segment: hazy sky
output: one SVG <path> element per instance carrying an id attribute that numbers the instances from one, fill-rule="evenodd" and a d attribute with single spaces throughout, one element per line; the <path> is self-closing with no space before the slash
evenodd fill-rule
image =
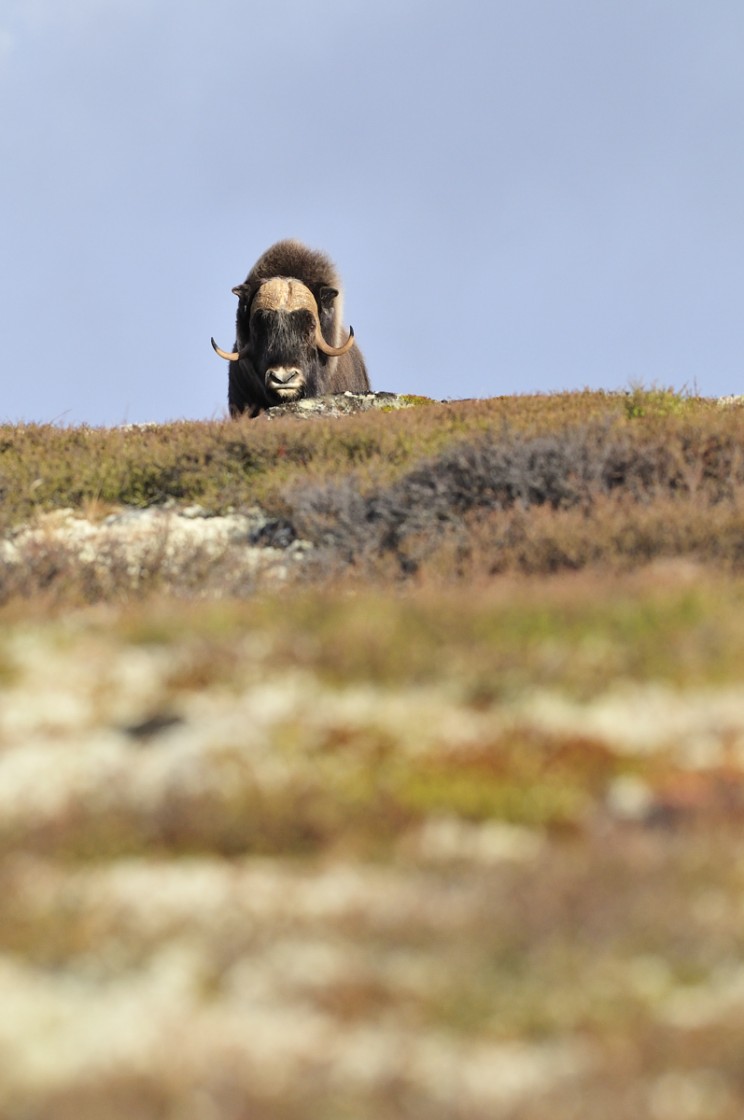
<path id="1" fill-rule="evenodd" d="M 212 353 L 209 337 L 232 347 L 236 301 L 230 291 L 273 240 L 292 235 L 332 254 L 346 283 L 346 308 L 376 388 L 453 398 L 653 383 L 713 395 L 744 392 L 744 5 L 741 0 L 437 0 L 303 0 L 0 0 L 0 267 L 1 420 L 99 424 L 224 416 L 228 366 Z"/>

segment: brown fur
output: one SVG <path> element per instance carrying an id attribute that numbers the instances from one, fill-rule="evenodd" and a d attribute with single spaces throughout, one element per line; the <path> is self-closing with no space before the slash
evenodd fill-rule
<path id="1" fill-rule="evenodd" d="M 309 249 L 297 240 L 284 240 L 275 244 L 260 257 L 242 284 L 233 289 L 239 300 L 236 328 L 236 351 L 248 350 L 244 357 L 230 363 L 228 398 L 231 416 L 247 413 L 253 416 L 282 401 L 265 383 L 266 345 L 257 327 L 265 326 L 271 340 L 273 362 L 289 360 L 302 371 L 303 385 L 299 395 L 312 396 L 346 392 L 367 392 L 370 387 L 363 357 L 356 344 L 347 353 L 337 357 L 326 355 L 306 340 L 309 311 L 275 312 L 275 318 L 259 323 L 259 316 L 269 316 L 271 312 L 261 311 L 251 314 L 254 298 L 261 285 L 272 278 L 280 277 L 297 279 L 312 292 L 318 307 L 323 338 L 333 346 L 342 345 L 349 333 L 343 328 L 343 293 L 340 278 L 334 265 L 324 253 Z"/>

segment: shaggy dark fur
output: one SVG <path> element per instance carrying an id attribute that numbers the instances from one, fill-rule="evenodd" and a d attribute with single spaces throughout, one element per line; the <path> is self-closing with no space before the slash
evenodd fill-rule
<path id="1" fill-rule="evenodd" d="M 313 339 L 314 324 L 312 314 L 306 310 L 285 311 L 252 310 L 253 300 L 262 283 L 275 277 L 295 278 L 305 284 L 316 298 L 323 337 L 332 346 L 340 346 L 349 334 L 342 327 L 343 301 L 341 281 L 333 264 L 325 254 L 312 250 L 295 240 L 284 240 L 275 244 L 262 255 L 242 284 L 233 289 L 239 300 L 236 325 L 235 351 L 248 350 L 244 357 L 230 363 L 228 399 L 232 417 L 247 413 L 253 417 L 288 398 L 278 395 L 267 382 L 267 371 L 278 366 L 296 368 L 300 373 L 304 384 L 296 396 L 314 397 L 327 394 L 369 391 L 370 386 L 364 360 L 356 344 L 346 353 L 338 357 L 326 355 L 315 346 Z"/>

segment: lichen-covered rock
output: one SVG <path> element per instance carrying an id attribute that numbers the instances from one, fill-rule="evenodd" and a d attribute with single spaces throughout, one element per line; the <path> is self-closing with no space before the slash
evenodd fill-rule
<path id="1" fill-rule="evenodd" d="M 423 403 L 437 403 L 424 398 L 385 392 L 374 392 L 358 394 L 347 392 L 343 394 L 308 398 L 271 408 L 258 419 L 276 419 L 286 416 L 293 416 L 303 419 L 318 417 L 339 417 L 374 410 L 388 411 L 410 408 Z"/>
<path id="2" fill-rule="evenodd" d="M 219 580 L 224 578 L 224 595 L 235 591 L 239 582 L 259 576 L 285 580 L 311 545 L 297 539 L 289 523 L 268 517 L 259 507 L 214 517 L 197 505 L 180 509 L 164 507 L 130 508 L 117 511 L 98 523 L 65 508 L 41 515 L 32 522 L 16 527 L 0 544 L 0 562 L 8 569 L 27 570 L 35 565 L 52 563 L 58 569 L 74 567 L 94 581 L 123 590 L 138 588 L 155 577 L 176 587 L 185 583 L 193 589 L 203 580 L 208 581 L 210 594 L 219 593 Z"/>

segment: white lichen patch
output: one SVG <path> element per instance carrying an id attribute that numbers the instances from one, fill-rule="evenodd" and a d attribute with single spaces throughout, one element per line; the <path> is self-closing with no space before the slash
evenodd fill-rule
<path id="1" fill-rule="evenodd" d="M 694 768 L 719 764 L 734 757 L 744 764 L 744 693 L 740 687 L 681 690 L 657 683 L 641 684 L 620 683 L 612 685 L 604 692 L 587 701 L 578 701 L 560 692 L 535 690 L 516 701 L 511 710 L 517 720 L 558 735 L 575 734 L 589 737 L 627 755 L 645 755 L 673 749 L 675 760 L 682 765 Z"/>
<path id="2" fill-rule="evenodd" d="M 739 1021 L 744 998 L 736 947 L 742 907 L 729 866 L 721 883 L 710 881 L 710 867 L 692 870 L 692 900 L 676 912 L 645 883 L 650 873 L 664 889 L 674 871 L 655 848 L 655 768 L 672 758 L 675 771 L 696 778 L 705 767 L 742 765 L 744 705 L 736 689 L 677 690 L 661 685 L 614 686 L 584 702 L 556 690 L 511 695 L 505 702 L 475 707 L 462 703 L 456 683 L 440 688 L 334 682 L 278 657 L 264 631 L 148 627 L 107 607 L 40 624 L 9 624 L 0 639 L 4 675 L 0 711 L 0 885 L 4 903 L 0 927 L 0 1115 L 52 1117 L 86 1099 L 89 1114 L 116 1115 L 111 1102 L 130 1085 L 143 1118 L 183 1115 L 201 1098 L 206 1116 L 230 1120 L 223 1087 L 256 1115 L 433 1115 L 495 1120 L 521 1114 L 551 1115 L 552 1102 L 574 1100 L 603 1077 L 604 1045 L 592 1042 L 592 1030 L 623 1033 L 624 1023 L 685 1034 Z M 569 821 L 565 860 L 549 821 L 517 815 L 535 783 L 550 791 L 570 778 L 561 750 L 592 770 L 592 809 Z M 644 887 L 628 933 L 614 893 L 628 889 L 620 857 L 628 831 L 630 872 Z M 716 968 L 706 947 L 685 971 L 684 946 L 695 936 L 724 948 L 729 958 Z M 648 1080 L 654 1112 L 671 1115 L 676 1083 Z M 512 797 L 477 800 L 503 780 Z M 617 828 L 615 856 L 592 873 Z M 724 1070 L 719 1097 L 699 1095 L 701 1101 L 730 1099 Z"/>
<path id="3" fill-rule="evenodd" d="M 250 643 L 233 643 L 229 680 L 189 679 L 190 651 L 164 644 L 138 645 L 60 625 L 57 629 L 23 628 L 6 635 L 2 655 L 13 668 L 0 705 L 0 827 L 33 831 L 71 813 L 99 815 L 120 810 L 135 816 L 167 811 L 174 798 L 193 803 L 214 797 L 226 805 L 244 796 L 270 806 L 273 795 L 305 796 L 308 790 L 321 789 L 329 776 L 347 786 L 368 772 L 376 753 L 422 767 L 438 759 L 463 762 L 512 734 L 584 738 L 622 756 L 642 758 L 671 750 L 676 766 L 692 770 L 741 761 L 744 744 L 744 697 L 739 689 L 679 692 L 662 686 L 622 686 L 583 703 L 556 692 L 538 692 L 482 711 L 462 707 L 455 695 L 434 689 L 383 690 L 361 685 L 333 687 L 298 669 L 267 673 Z M 532 858 L 537 852 L 535 834 L 496 820 L 478 825 L 435 814 L 414 843 L 432 859 L 468 859 L 483 862 Z M 640 778 L 619 778 L 607 791 L 608 803 L 627 819 L 642 817 L 653 797 Z M 351 736 L 355 750 L 338 748 Z"/>
<path id="4" fill-rule="evenodd" d="M 163 580 L 177 580 L 195 564 L 206 571 L 212 565 L 229 563 L 234 581 L 258 575 L 284 580 L 310 546 L 305 541 L 293 541 L 286 549 L 251 544 L 255 533 L 266 526 L 268 520 L 259 508 L 245 512 L 211 516 L 198 506 L 182 508 L 156 507 L 124 510 L 111 514 L 101 521 L 90 520 L 71 509 L 60 509 L 38 516 L 34 522 L 18 526 L 0 542 L 0 562 L 11 568 L 23 566 L 52 554 L 84 569 L 88 566 L 99 579 L 113 576 L 133 589 L 139 588 L 145 578 L 155 573 Z"/>
<path id="5" fill-rule="evenodd" d="M 280 1094 L 299 1079 L 312 1077 L 316 1092 L 362 1094 L 403 1086 L 420 1107 L 467 1105 L 468 1116 L 490 1117 L 579 1077 L 592 1066 L 591 1049 L 574 1038 L 540 1044 L 451 1035 L 425 1014 L 426 1005 L 458 977 L 442 970 L 439 953 L 380 941 L 381 931 L 445 931 L 447 887 L 440 898 L 436 881 L 413 879 L 403 871 L 337 865 L 308 872 L 272 860 L 242 861 L 232 866 L 209 859 L 174 863 L 135 861 L 67 872 L 36 860 L 17 861 L 11 875 L 17 913 L 75 923 L 76 931 L 66 966 L 53 972 L 0 955 L 0 992 L 5 1012 L 0 1025 L 0 1107 L 22 1100 L 29 1104 L 81 1083 L 139 1075 L 178 1087 L 179 1100 L 199 1086 L 207 1087 L 230 1056 L 239 1058 L 240 1085 L 266 1095 Z M 478 914 L 480 903 L 477 891 L 464 896 L 459 921 Z"/>
<path id="6" fill-rule="evenodd" d="M 543 849 L 545 840 L 536 830 L 500 821 L 489 821 L 476 824 L 451 816 L 433 816 L 406 841 L 406 850 L 416 853 L 422 859 L 442 862 L 457 861 L 487 865 L 503 862 L 528 862 L 537 858 Z"/>
<path id="7" fill-rule="evenodd" d="M 303 1079 L 314 1084 L 316 1092 L 355 1094 L 403 1085 L 412 1099 L 449 1108 L 455 1101 L 473 1117 L 500 1116 L 526 1098 L 546 1092 L 586 1071 L 589 1061 L 586 1048 L 578 1043 L 544 1044 L 462 1043 L 433 1032 L 412 1031 L 389 1025 L 347 1025 L 307 1006 L 271 1003 L 238 990 L 218 1000 L 202 993 L 204 963 L 197 953 L 180 947 L 163 950 L 143 970 L 97 985 L 80 976 L 49 975 L 0 957 L 0 986 L 5 1014 L 0 1018 L 1 1107 L 33 1106 L 78 1084 L 104 1086 L 114 1069 L 118 1078 L 142 1076 L 179 1088 L 176 1099 L 186 1101 L 195 1089 L 215 1087 L 227 1062 L 237 1073 L 236 1088 L 255 1094 L 278 1097 Z"/>

